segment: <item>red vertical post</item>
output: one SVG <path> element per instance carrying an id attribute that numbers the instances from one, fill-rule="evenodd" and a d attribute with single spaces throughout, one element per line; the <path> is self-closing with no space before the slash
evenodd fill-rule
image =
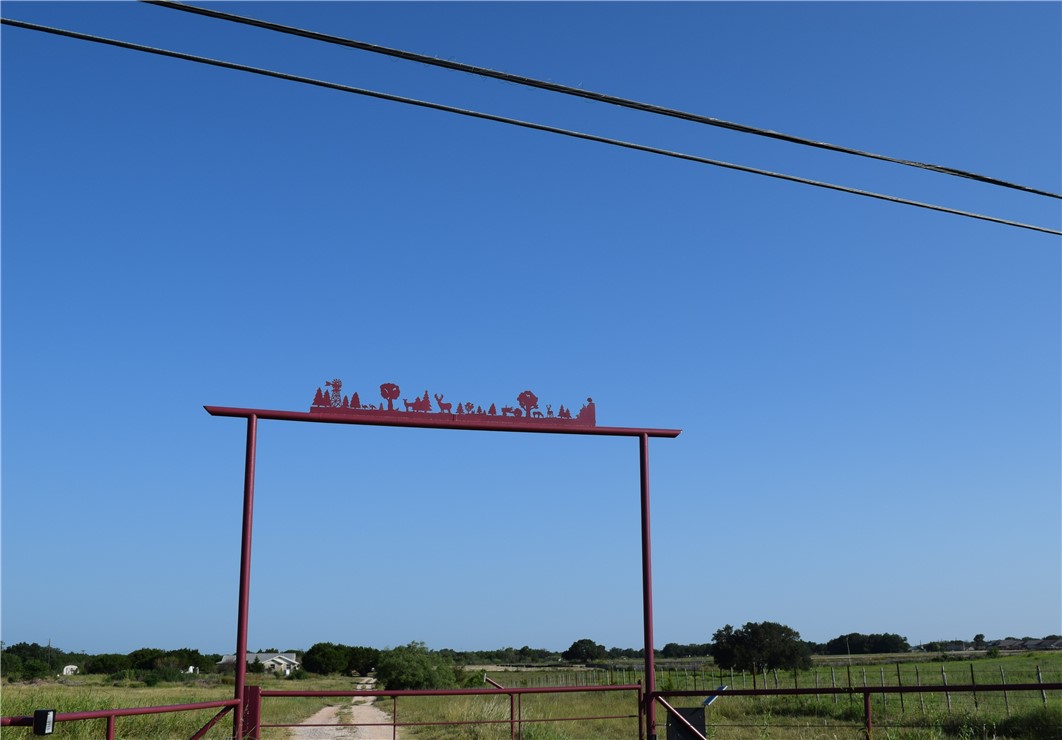
<path id="1" fill-rule="evenodd" d="M 516 696 L 513 692 L 509 694 L 510 704 L 510 740 L 516 740 Z"/>
<path id="2" fill-rule="evenodd" d="M 646 685 L 644 698 L 645 706 L 646 729 L 649 740 L 657 740 L 655 696 L 655 663 L 653 629 L 651 553 L 649 486 L 648 451 L 648 434 L 642 432 L 639 436 L 640 463 L 641 523 L 642 555 L 643 615 L 645 676 Z"/>
<path id="3" fill-rule="evenodd" d="M 256 445 L 257 416 L 252 414 L 247 417 L 247 431 L 242 528 L 241 558 L 236 649 L 235 699 L 240 700 L 240 705 L 234 713 L 234 739 L 241 740 L 244 736 L 243 724 L 246 705 L 245 685 L 246 681 L 246 665 L 251 553 Z"/>
<path id="4" fill-rule="evenodd" d="M 245 700 L 242 705 L 243 721 L 243 728 L 244 736 L 250 740 L 259 740 L 260 736 L 261 702 L 261 687 L 253 685 L 245 688 Z"/>

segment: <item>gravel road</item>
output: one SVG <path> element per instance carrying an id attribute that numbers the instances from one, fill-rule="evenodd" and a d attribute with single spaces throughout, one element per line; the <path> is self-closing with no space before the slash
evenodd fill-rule
<path id="1" fill-rule="evenodd" d="M 391 740 L 393 736 L 391 726 L 333 727 L 315 727 L 311 725 L 330 724 L 342 721 L 347 723 L 362 724 L 383 723 L 390 722 L 390 717 L 374 705 L 375 697 L 355 697 L 349 705 L 326 707 L 303 722 L 304 727 L 292 728 L 290 737 L 294 740 Z M 371 690 L 375 684 L 374 679 L 364 679 L 356 686 L 360 690 Z M 399 731 L 397 738 L 408 740 L 409 734 Z M 340 713 L 346 714 L 348 710 L 352 718 L 340 717 Z"/>

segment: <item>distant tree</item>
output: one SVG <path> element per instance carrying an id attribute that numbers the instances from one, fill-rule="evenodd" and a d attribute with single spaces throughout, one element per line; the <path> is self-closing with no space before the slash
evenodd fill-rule
<path id="1" fill-rule="evenodd" d="M 35 673 L 40 673 L 40 663 L 48 668 L 39 676 L 35 675 L 32 677 L 41 677 L 59 672 L 68 661 L 69 655 L 61 650 L 50 645 L 42 646 L 37 643 L 27 643 L 23 642 L 5 647 L 3 651 L 3 660 L 16 655 L 22 662 L 23 671 L 31 670 Z"/>
<path id="2" fill-rule="evenodd" d="M 312 645 L 303 657 L 303 668 L 307 671 L 323 675 L 344 672 L 349 661 L 349 649 L 345 646 L 328 642 L 323 642 Z"/>
<path id="3" fill-rule="evenodd" d="M 182 648 L 169 651 L 155 660 L 154 667 L 159 668 L 172 668 L 184 673 L 190 667 L 194 667 L 202 673 L 213 669 L 217 661 L 201 654 L 197 649 Z M 258 651 L 262 653 L 271 651 Z"/>
<path id="4" fill-rule="evenodd" d="M 827 642 L 824 647 L 824 653 L 832 655 L 841 655 L 850 654 L 855 655 L 909 652 L 910 646 L 906 638 L 893 633 L 875 634 L 848 633 L 850 634 L 839 636 Z"/>
<path id="5" fill-rule="evenodd" d="M 660 652 L 661 656 L 665 658 L 680 658 L 685 656 L 682 649 L 684 647 L 676 643 L 667 643 Z"/>
<path id="6" fill-rule="evenodd" d="M 6 677 L 12 680 L 18 680 L 22 679 L 23 662 L 20 656 L 13 654 L 9 654 L 5 653 L 0 660 L 0 676 Z"/>
<path id="7" fill-rule="evenodd" d="M 21 678 L 24 680 L 30 680 L 50 677 L 55 675 L 56 669 L 49 665 L 46 661 L 35 658 L 29 658 L 23 661 L 21 671 Z"/>
<path id="8" fill-rule="evenodd" d="M 132 669 L 139 670 L 151 670 L 156 667 L 155 661 L 164 655 L 166 651 L 155 648 L 141 648 L 128 654 Z"/>
<path id="9" fill-rule="evenodd" d="M 257 655 L 256 654 L 254 660 L 247 663 L 247 671 L 250 673 L 260 674 L 265 673 L 266 668 Z"/>
<path id="10" fill-rule="evenodd" d="M 979 650 L 984 649 L 986 641 L 985 640 L 985 636 L 983 633 L 979 633 L 974 636 L 973 643 L 974 649 Z"/>
<path id="11" fill-rule="evenodd" d="M 453 663 L 443 656 L 428 650 L 424 643 L 412 642 L 407 645 L 381 652 L 376 668 L 376 677 L 390 690 L 435 689 L 456 686 L 457 679 Z"/>
<path id="12" fill-rule="evenodd" d="M 396 384 L 390 383 L 385 383 L 380 386 L 381 396 L 387 401 L 388 407 L 388 411 L 394 411 L 393 401 L 399 397 L 400 389 Z"/>
<path id="13" fill-rule="evenodd" d="M 100 654 L 87 659 L 84 666 L 85 673 L 94 674 L 111 675 L 122 671 L 129 670 L 132 666 L 131 662 L 128 656 L 123 654 Z"/>
<path id="14" fill-rule="evenodd" d="M 705 656 L 709 654 L 710 645 L 706 644 L 687 644 L 667 643 L 660 652 L 662 658 L 680 658 Z"/>
<path id="15" fill-rule="evenodd" d="M 567 650 L 562 653 L 562 658 L 567 661 L 583 663 L 603 659 L 608 655 L 606 648 L 590 639 L 586 638 L 575 641 Z"/>
<path id="16" fill-rule="evenodd" d="M 543 649 L 535 649 L 525 645 L 519 649 L 518 654 L 519 659 L 524 662 L 543 662 L 549 660 L 552 654 L 551 651 Z"/>
<path id="17" fill-rule="evenodd" d="M 758 672 L 779 668 L 784 669 L 806 669 L 811 667 L 810 649 L 800 638 L 799 633 L 787 626 L 772 622 L 749 623 L 737 631 L 729 624 L 714 634 L 710 652 L 716 663 L 723 668 L 734 668 L 751 671 L 755 689 Z"/>
<path id="18" fill-rule="evenodd" d="M 367 647 L 356 646 L 348 648 L 348 656 L 347 671 L 352 673 L 355 672 L 362 676 L 366 676 L 375 669 L 376 664 L 379 659 L 380 653 L 378 649 Z"/>

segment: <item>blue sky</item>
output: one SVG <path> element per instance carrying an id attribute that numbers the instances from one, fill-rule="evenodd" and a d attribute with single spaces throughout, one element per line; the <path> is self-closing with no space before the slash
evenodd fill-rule
<path id="1" fill-rule="evenodd" d="M 1058 237 L 5 26 L 2 31 L 2 558 L 2 637 L 94 653 L 187 646 L 227 653 L 235 644 L 244 424 L 206 415 L 203 404 L 307 410 L 317 387 L 335 376 L 368 401 L 382 382 L 478 403 L 510 404 L 525 387 L 556 407 L 595 397 L 599 425 L 683 428 L 680 438 L 651 442 L 656 642 L 707 642 L 722 625 L 777 620 L 820 642 L 848 632 L 897 632 L 912 641 L 1034 635 L 1062 632 L 1060 469 L 1060 241 Z M 641 646 L 637 444 L 634 440 L 266 423 L 260 424 L 249 647 L 304 648 L 320 640 L 385 647 L 422 639 L 434 648 L 479 649 L 524 645 L 562 649 L 584 636 L 609 646 Z M 229 11 L 900 157 L 938 163 L 1056 192 L 1062 190 L 1062 10 L 1058 3 L 275 3 L 225 4 Z M 4 3 L 3 15 L 607 136 L 1060 229 L 1059 200 L 619 109 L 135 3 Z"/>

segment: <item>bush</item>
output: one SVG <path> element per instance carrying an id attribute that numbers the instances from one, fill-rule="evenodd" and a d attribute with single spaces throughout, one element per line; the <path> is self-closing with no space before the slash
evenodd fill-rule
<path id="1" fill-rule="evenodd" d="M 345 671 L 349 661 L 349 650 L 346 646 L 327 642 L 315 643 L 303 656 L 303 667 L 310 672 L 322 675 L 338 673 Z"/>
<path id="2" fill-rule="evenodd" d="M 382 652 L 376 670 L 377 677 L 388 689 L 395 690 L 428 689 L 448 688 L 456 685 L 456 678 L 452 662 L 440 655 L 429 651 L 423 643 L 412 642 L 407 645 Z"/>
<path id="3" fill-rule="evenodd" d="M 18 680 L 22 677 L 23 664 L 22 659 L 18 655 L 10 654 L 5 652 L 0 663 L 0 675 L 7 677 L 11 680 Z"/>
<path id="4" fill-rule="evenodd" d="M 120 654 L 102 654 L 87 659 L 84 668 L 84 672 L 90 674 L 96 674 L 111 675 L 131 668 L 131 662 L 127 655 Z"/>

